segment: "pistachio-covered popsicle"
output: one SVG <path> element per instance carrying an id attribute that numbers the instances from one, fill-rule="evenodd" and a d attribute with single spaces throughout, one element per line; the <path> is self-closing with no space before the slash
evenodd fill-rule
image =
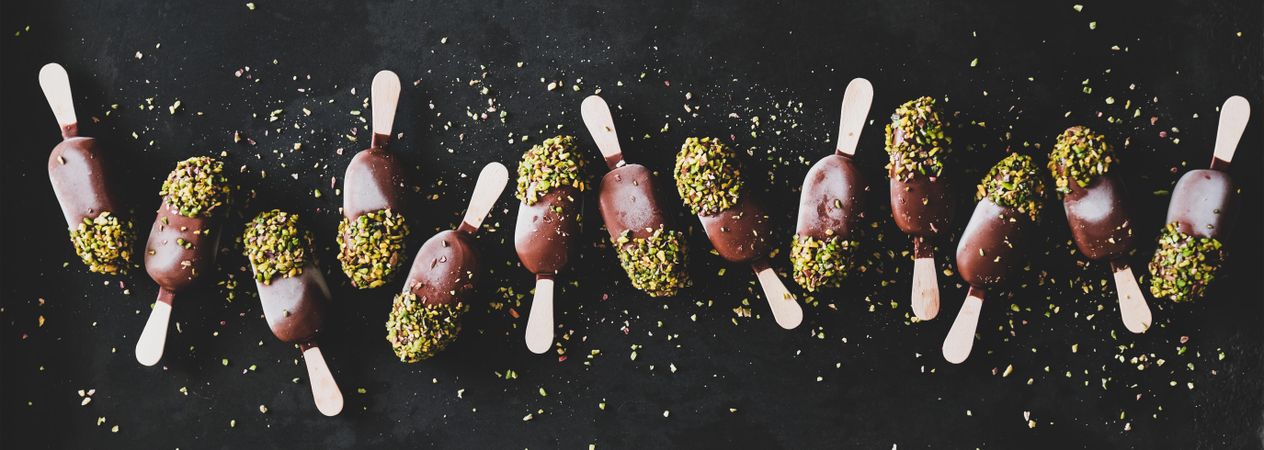
<path id="1" fill-rule="evenodd" d="M 1151 294 L 1158 298 L 1168 298 L 1176 302 L 1193 301 L 1204 297 L 1208 288 L 1220 274 L 1225 258 L 1224 240 L 1228 237 L 1237 209 L 1236 189 L 1227 171 L 1250 115 L 1250 105 L 1244 97 L 1232 96 L 1222 106 L 1211 168 L 1189 171 L 1181 177 L 1173 190 L 1166 217 L 1166 226 L 1159 236 L 1157 249 L 1149 265 Z"/>
<path id="2" fill-rule="evenodd" d="M 538 355 L 548 351 L 553 341 L 553 302 L 554 280 L 558 273 L 567 266 L 575 237 L 579 231 L 581 210 L 579 194 L 587 189 L 583 171 L 584 161 L 577 152 L 573 136 L 556 136 L 534 146 L 525 153 L 518 167 L 516 197 L 521 201 L 515 228 L 515 249 L 524 267 L 536 275 L 535 291 L 525 331 L 525 340 L 529 349 Z"/>
<path id="3" fill-rule="evenodd" d="M 602 178 L 599 189 L 600 211 L 621 265 L 634 287 L 654 297 L 673 296 L 681 289 L 689 286 L 691 282 L 686 271 L 687 251 L 684 234 L 672 225 L 660 207 L 652 173 L 643 165 L 625 163 L 608 105 L 601 97 L 594 95 L 586 98 L 581 105 L 581 112 L 585 123 L 611 171 Z"/>
<path id="4" fill-rule="evenodd" d="M 356 154 L 347 168 L 344 178 L 343 219 L 340 223 L 337 238 L 340 251 L 338 257 L 343 271 L 355 287 L 362 289 L 376 288 L 392 280 L 405 258 L 405 241 L 410 231 L 404 214 L 407 208 L 405 192 L 407 178 L 400 158 L 386 149 L 389 142 L 400 91 L 400 81 L 394 72 L 383 70 L 375 76 L 371 87 L 372 124 L 373 134 L 370 147 Z"/>
<path id="5" fill-rule="evenodd" d="M 58 63 L 49 63 L 42 68 L 39 75 L 40 85 L 59 125 L 63 139 L 51 152 L 48 164 L 49 177 L 68 227 L 71 241 L 76 253 L 92 272 L 112 275 L 126 273 L 130 264 L 136 237 L 132 220 L 121 215 L 110 188 L 111 177 L 107 173 L 106 155 L 93 138 L 79 136 L 78 123 L 67 73 Z"/>
<path id="6" fill-rule="evenodd" d="M 915 315 L 922 320 L 930 320 L 937 316 L 939 309 L 939 289 L 934 258 L 934 239 L 943 233 L 947 233 L 952 219 L 953 202 L 944 170 L 952 149 L 952 137 L 945 133 L 946 125 L 943 115 L 932 97 L 921 97 L 904 103 L 897 109 L 886 129 L 886 146 L 889 156 L 888 173 L 890 180 L 891 206 L 894 219 L 901 230 L 913 238 L 914 266 L 911 303 Z"/>
<path id="7" fill-rule="evenodd" d="M 786 329 L 796 328 L 802 321 L 802 308 L 770 266 L 768 260 L 773 244 L 769 230 L 769 218 L 747 187 L 735 152 L 717 138 L 690 138 L 686 140 L 677 155 L 674 173 L 678 191 L 685 205 L 697 214 L 712 245 L 722 258 L 733 263 L 750 264 L 760 283 L 777 324 Z"/>
<path id="8" fill-rule="evenodd" d="M 461 317 L 468 311 L 476 280 L 481 274 L 478 256 L 473 244 L 473 237 L 505 188 L 508 180 L 508 170 L 500 163 L 494 162 L 484 167 L 478 179 L 464 218 L 456 230 L 443 231 L 430 238 L 419 250 L 409 272 L 403 291 L 395 296 L 393 306 L 386 324 L 387 334 L 386 338 L 401 361 L 411 363 L 430 358 L 444 349 L 456 339 L 461 329 Z"/>
<path id="9" fill-rule="evenodd" d="M 1145 332 L 1150 326 L 1153 317 L 1126 258 L 1133 247 L 1132 221 L 1126 204 L 1122 182 L 1111 171 L 1118 161 L 1114 149 L 1103 136 L 1081 126 L 1075 126 L 1067 129 L 1059 136 L 1049 157 L 1048 166 L 1053 176 L 1056 191 L 1062 199 L 1072 237 L 1079 251 L 1092 260 L 1109 262 L 1114 276 L 1122 319 L 1127 329 L 1135 333 Z"/>
<path id="10" fill-rule="evenodd" d="M 942 351 L 946 360 L 955 364 L 963 362 L 969 355 L 986 291 L 1007 285 L 1013 272 L 1023 266 L 1026 256 L 1026 242 L 1042 211 L 1046 187 L 1038 167 L 1030 156 L 1011 154 L 996 164 L 979 184 L 977 195 L 978 203 L 959 243 L 956 254 L 957 269 L 963 280 L 969 284 L 968 294 L 943 344 Z"/>
<path id="11" fill-rule="evenodd" d="M 259 214 L 246 225 L 242 239 L 245 254 L 251 265 L 264 315 L 274 335 L 283 342 L 297 345 L 301 350 L 307 369 L 315 403 L 319 411 L 326 416 L 338 415 L 344 405 L 343 397 L 316 341 L 317 336 L 323 327 L 326 309 L 331 302 L 331 294 L 315 259 L 311 234 L 299 228 L 299 215 L 275 209 Z"/>
<path id="12" fill-rule="evenodd" d="M 171 312 L 176 295 L 195 285 L 209 272 L 213 271 L 222 232 L 221 227 L 232 189 L 223 171 L 223 163 L 211 157 L 193 157 L 180 162 L 163 183 L 160 194 L 164 198 L 150 232 L 145 249 L 144 262 L 147 273 L 160 286 L 158 297 L 139 339 L 135 352 L 138 362 L 151 367 L 160 360 L 164 349 Z"/>

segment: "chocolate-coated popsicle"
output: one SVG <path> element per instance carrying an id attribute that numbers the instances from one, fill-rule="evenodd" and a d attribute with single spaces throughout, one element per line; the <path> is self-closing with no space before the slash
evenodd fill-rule
<path id="1" fill-rule="evenodd" d="M 856 78 L 847 85 L 842 105 L 838 141 L 835 154 L 824 157 L 813 166 L 806 175 L 800 198 L 796 231 L 792 244 L 790 258 L 793 265 L 793 277 L 798 284 L 809 292 L 825 287 L 837 287 L 853 268 L 854 255 L 858 244 L 855 234 L 858 230 L 858 222 L 863 215 L 862 198 L 867 186 L 853 159 L 861 132 L 872 101 L 873 89 L 871 83 L 862 78 Z"/>
<path id="2" fill-rule="evenodd" d="M 786 329 L 793 329 L 802 322 L 802 308 L 769 264 L 768 258 L 774 244 L 769 231 L 769 218 L 744 184 L 743 175 L 735 152 L 717 138 L 691 138 L 686 140 L 677 155 L 674 171 L 678 192 L 684 203 L 698 216 L 711 243 L 722 258 L 733 263 L 750 264 L 760 283 L 777 324 Z"/>
<path id="3" fill-rule="evenodd" d="M 169 320 L 176 295 L 198 282 L 204 274 L 213 270 L 221 233 L 220 226 L 230 198 L 231 188 L 223 171 L 223 163 L 211 157 L 193 157 L 180 162 L 164 182 L 160 193 L 163 197 L 163 203 L 159 208 L 145 248 L 144 262 L 147 273 L 160 286 L 158 297 L 135 349 L 137 360 L 143 365 L 152 366 L 160 360 L 165 344 Z"/>
<path id="4" fill-rule="evenodd" d="M 1004 286 L 1013 272 L 1024 265 L 1026 236 L 1040 218 L 1046 188 L 1038 167 L 1030 156 L 1011 154 L 993 167 L 979 185 L 977 195 L 978 203 L 963 233 L 956 252 L 957 270 L 970 287 L 967 296 L 944 342 L 942 349 L 945 360 L 955 364 L 963 362 L 969 355 L 986 291 Z"/>
<path id="5" fill-rule="evenodd" d="M 573 136 L 557 136 L 534 146 L 525 153 L 518 167 L 516 197 L 521 201 L 515 228 L 515 249 L 524 267 L 536 275 L 535 291 L 525 331 L 525 340 L 529 349 L 538 355 L 548 351 L 553 341 L 553 302 L 554 280 L 557 274 L 567 266 L 574 239 L 579 230 L 581 210 L 579 194 L 587 189 L 583 171 L 584 161 L 577 152 Z"/>
<path id="6" fill-rule="evenodd" d="M 343 192 L 343 219 L 340 223 L 337 238 L 340 251 L 338 257 L 343 271 L 355 287 L 363 289 L 376 288 L 390 281 L 403 263 L 406 238 L 409 232 L 404 213 L 407 208 L 405 198 L 406 177 L 400 158 L 387 150 L 400 91 L 400 81 L 392 71 L 381 71 L 374 78 L 371 89 L 372 123 L 373 133 L 370 148 L 361 151 L 354 156 L 345 173 Z"/>
<path id="7" fill-rule="evenodd" d="M 608 105 L 601 97 L 594 95 L 586 98 L 581 105 L 581 112 L 586 125 L 611 171 L 602 178 L 599 189 L 600 211 L 621 265 L 627 274 L 634 287 L 654 297 L 673 296 L 681 289 L 689 286 L 691 282 L 686 271 L 687 251 L 684 234 L 672 225 L 660 207 L 652 173 L 643 165 L 625 163 Z"/>
<path id="8" fill-rule="evenodd" d="M 1081 253 L 1091 260 L 1109 262 L 1115 281 L 1122 319 L 1129 332 L 1144 333 L 1151 325 L 1152 315 L 1134 275 L 1126 259 L 1133 246 L 1133 235 L 1131 217 L 1126 206 L 1123 185 L 1111 170 L 1117 161 L 1114 149 L 1103 136 L 1081 126 L 1075 126 L 1067 129 L 1059 136 L 1049 157 L 1048 165 L 1053 177 L 1056 190 L 1061 197 L 1073 240 Z"/>
<path id="9" fill-rule="evenodd" d="M 494 162 L 484 167 L 478 179 L 464 218 L 456 230 L 443 231 L 430 238 L 419 250 L 409 271 L 403 291 L 394 298 L 393 306 L 386 324 L 386 338 L 401 361 L 411 363 L 429 358 L 443 350 L 456 339 L 461 329 L 461 318 L 469 308 L 476 280 L 481 274 L 477 253 L 474 248 L 473 237 L 505 188 L 508 180 L 508 171 L 502 164 Z"/>
<path id="10" fill-rule="evenodd" d="M 897 109 L 886 129 L 886 146 L 889 156 L 888 173 L 890 180 L 891 205 L 893 216 L 898 227 L 913 238 L 914 267 L 911 300 L 912 309 L 920 320 L 930 320 L 937 316 L 939 309 L 939 289 L 934 258 L 934 239 L 947 231 L 952 219 L 952 201 L 944 171 L 945 163 L 951 152 L 952 138 L 945 133 L 946 125 L 933 97 L 922 97 L 905 103 Z"/>
<path id="11" fill-rule="evenodd" d="M 51 62 L 42 68 L 39 75 L 40 85 L 60 127 L 63 141 L 54 147 L 49 157 L 48 168 L 50 180 L 68 226 L 71 241 L 78 256 L 92 272 L 112 275 L 127 272 L 136 238 L 132 221 L 120 215 L 110 189 L 104 154 L 93 138 L 79 136 L 78 124 L 67 74 L 63 66 Z"/>
<path id="12" fill-rule="evenodd" d="M 322 330 L 326 309 L 331 302 L 330 291 L 315 259 L 311 234 L 299 228 L 299 216 L 276 209 L 259 214 L 246 225 L 242 238 L 245 254 L 251 265 L 264 315 L 274 335 L 283 342 L 297 345 L 303 353 L 315 402 L 319 411 L 326 416 L 336 416 L 343 408 L 343 397 L 316 341 L 318 334 Z"/>
<path id="13" fill-rule="evenodd" d="M 1166 217 L 1166 226 L 1159 236 L 1157 249 L 1149 265 L 1151 294 L 1158 298 L 1168 298 L 1179 303 L 1202 298 L 1219 273 L 1225 258 L 1224 241 L 1229 234 L 1237 209 L 1236 189 L 1227 171 L 1250 114 L 1250 104 L 1241 96 L 1232 96 L 1222 106 L 1211 168 L 1190 171 L 1181 177 L 1173 190 Z"/>

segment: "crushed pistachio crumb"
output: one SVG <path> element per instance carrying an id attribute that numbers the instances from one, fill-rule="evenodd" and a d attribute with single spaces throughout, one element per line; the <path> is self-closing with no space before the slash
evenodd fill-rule
<path id="1" fill-rule="evenodd" d="M 933 98 L 924 96 L 907 102 L 898 107 L 892 117 L 892 122 L 885 127 L 886 149 L 889 155 L 888 172 L 891 179 L 907 181 L 918 175 L 936 177 L 942 175 L 945 160 L 951 151 L 952 139 L 944 134 L 945 124 L 937 108 Z"/>
<path id="2" fill-rule="evenodd" d="M 1224 258 L 1221 242 L 1215 238 L 1191 236 L 1181 231 L 1176 222 L 1167 225 L 1159 236 L 1158 245 L 1153 258 L 1149 265 L 1151 275 L 1150 286 L 1151 294 L 1157 298 L 1168 298 L 1176 302 L 1186 302 L 1201 298 L 1218 273 Z"/>
<path id="3" fill-rule="evenodd" d="M 180 162 L 164 182 L 160 192 L 171 211 L 186 217 L 208 217 L 228 202 L 231 190 L 227 178 L 223 173 L 223 163 L 211 157 L 193 157 Z"/>
<path id="4" fill-rule="evenodd" d="M 242 238 L 245 254 L 249 261 L 256 280 L 266 285 L 278 276 L 288 278 L 302 274 L 306 261 L 307 254 L 312 246 L 312 238 L 310 233 L 298 230 L 299 215 L 275 209 L 259 214 L 247 224 Z"/>
<path id="5" fill-rule="evenodd" d="M 978 186 L 976 200 L 987 199 L 999 206 L 1012 208 L 1026 214 L 1034 221 L 1038 220 L 1042 209 L 1046 186 L 1033 159 L 1029 156 L 1013 153 L 994 165 Z"/>
<path id="6" fill-rule="evenodd" d="M 567 186 L 572 187 L 581 192 L 586 191 L 586 183 L 583 176 L 584 160 L 575 150 L 575 139 L 571 136 L 556 136 L 531 147 L 523 156 L 517 170 L 517 182 L 516 197 L 528 205 L 533 205 L 555 188 Z"/>
<path id="7" fill-rule="evenodd" d="M 677 187 L 681 198 L 694 214 L 705 215 L 717 214 L 734 206 L 739 200 L 743 183 L 741 169 L 734 151 L 717 138 L 702 138 L 690 137 L 685 141 L 677 155 L 674 172 Z"/>
<path id="8" fill-rule="evenodd" d="M 858 245 L 858 241 L 842 239 L 837 236 L 828 237 L 824 240 L 796 234 L 793 239 L 790 257 L 793 267 L 793 276 L 796 282 L 807 291 L 814 292 L 821 288 L 830 287 L 839 287 L 852 268 L 856 249 Z"/>
<path id="9" fill-rule="evenodd" d="M 344 272 L 351 280 L 353 285 L 358 288 L 376 288 L 390 281 L 398 269 L 404 258 L 403 253 L 406 239 L 410 231 L 403 216 L 389 209 L 385 209 L 362 214 L 353 221 L 344 217 L 340 223 L 337 238 L 339 249 L 338 257 Z"/>
<path id="10" fill-rule="evenodd" d="M 632 236 L 631 230 L 626 230 L 616 239 L 612 239 L 621 265 L 628 275 L 634 287 L 655 297 L 674 296 L 679 289 L 691 286 L 691 280 L 686 271 L 686 244 L 684 234 L 678 231 L 665 229 L 662 225 L 645 238 L 637 238 Z"/>
<path id="11" fill-rule="evenodd" d="M 74 229 L 70 230 L 70 237 L 75 250 L 89 270 L 96 273 L 113 275 L 127 272 L 132 252 L 132 246 L 136 238 L 132 222 L 114 215 L 107 211 L 103 211 L 94 218 L 86 218 Z"/>
<path id="12" fill-rule="evenodd" d="M 464 304 L 427 304 L 413 293 L 396 294 L 386 325 L 387 333 L 386 338 L 402 362 L 413 363 L 432 357 L 441 351 L 456 339 L 461 329 L 461 318 L 468 309 Z"/>
<path id="13" fill-rule="evenodd" d="M 1052 174 L 1057 192 L 1062 195 L 1072 192 L 1070 183 L 1074 182 L 1081 188 L 1085 187 L 1096 177 L 1108 173 L 1115 160 L 1114 149 L 1106 140 L 1104 136 L 1082 126 L 1072 126 L 1059 135 L 1049 158 L 1048 167 Z"/>

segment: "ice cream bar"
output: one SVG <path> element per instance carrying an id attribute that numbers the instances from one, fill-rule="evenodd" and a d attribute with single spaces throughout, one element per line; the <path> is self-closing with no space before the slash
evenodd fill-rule
<path id="1" fill-rule="evenodd" d="M 1229 234 L 1237 209 L 1236 190 L 1227 171 L 1250 114 L 1250 105 L 1242 96 L 1232 96 L 1222 106 L 1211 169 L 1192 170 L 1181 177 L 1173 190 L 1166 218 L 1167 225 L 1160 234 L 1156 251 L 1149 265 L 1151 294 L 1158 298 L 1168 298 L 1177 302 L 1192 301 L 1203 297 L 1220 272 L 1225 258 L 1224 241 Z"/>
<path id="2" fill-rule="evenodd" d="M 42 68 L 39 75 L 40 85 L 60 127 L 63 141 L 54 147 L 48 161 L 49 178 L 67 224 L 74 249 L 86 266 L 93 272 L 105 274 L 127 273 L 136 238 L 132 221 L 120 215 L 109 185 L 106 157 L 93 138 L 80 136 L 67 73 L 61 65 L 52 62 Z"/>
<path id="3" fill-rule="evenodd" d="M 264 315 L 275 336 L 283 342 L 298 345 L 302 352 L 307 368 L 315 402 L 319 411 L 326 416 L 338 415 L 343 406 L 343 397 L 316 341 L 323 326 L 326 310 L 331 302 L 330 291 L 313 255 L 311 234 L 299 228 L 299 215 L 274 209 L 259 214 L 246 225 L 242 238 L 245 254 L 251 265 Z"/>
<path id="4" fill-rule="evenodd" d="M 428 240 L 419 250 L 409 272 L 402 292 L 395 296 L 392 309 L 386 324 L 387 334 L 386 338 L 401 361 L 411 363 L 430 358 L 447 347 L 460 334 L 462 317 L 469 307 L 476 280 L 481 272 L 477 256 L 473 244 L 473 236 L 503 191 L 508 179 L 507 169 L 499 163 L 494 162 L 487 165 L 480 174 L 464 219 L 456 230 L 440 232 Z"/>
<path id="5" fill-rule="evenodd" d="M 355 287 L 363 289 L 379 287 L 391 280 L 404 260 L 405 239 L 410 233 L 404 213 L 407 207 L 405 199 L 406 175 L 399 157 L 386 150 L 389 141 L 400 90 L 399 78 L 392 71 L 381 71 L 374 78 L 372 88 L 373 134 L 370 147 L 356 154 L 347 168 L 344 178 L 343 219 L 340 223 L 338 232 L 339 258 L 343 271 Z"/>
<path id="6" fill-rule="evenodd" d="M 231 188 L 223 171 L 223 163 L 211 157 L 193 157 L 180 162 L 164 182 L 160 193 L 163 197 L 145 247 L 144 264 L 148 274 L 159 286 L 158 298 L 136 346 L 136 358 L 142 365 L 151 366 L 157 363 L 162 356 L 171 312 L 175 296 L 199 282 L 206 273 L 213 271 L 221 233 L 220 225 L 231 194 Z"/>
<path id="7" fill-rule="evenodd" d="M 915 315 L 922 320 L 930 320 L 937 316 L 939 309 L 939 293 L 934 256 L 934 239 L 948 230 L 951 223 L 953 202 L 950 196 L 944 168 L 952 147 L 952 138 L 945 133 L 946 125 L 942 114 L 931 97 L 920 97 L 899 106 L 886 129 L 886 147 L 889 157 L 887 168 L 890 181 L 891 205 L 893 216 L 898 227 L 912 237 L 914 264 L 911 303 Z"/>
<path id="8" fill-rule="evenodd" d="M 579 227 L 580 212 L 579 195 L 587 188 L 583 171 L 584 161 L 577 152 L 573 136 L 557 136 L 534 146 L 525 153 L 518 167 L 516 197 L 521 201 L 515 228 L 515 248 L 523 266 L 536 275 L 536 286 L 525 334 L 526 344 L 533 353 L 542 354 L 548 351 L 553 342 L 553 286 L 556 275 L 566 267 Z"/>
<path id="9" fill-rule="evenodd" d="M 956 254 L 957 270 L 970 287 L 966 299 L 944 342 L 942 350 L 946 360 L 955 364 L 963 362 L 969 355 L 986 291 L 1004 286 L 1013 272 L 1024 265 L 1027 253 L 1024 246 L 1027 237 L 1042 213 L 1045 185 L 1031 156 L 1011 154 L 992 167 L 978 188 L 978 203 L 961 237 Z"/>
<path id="10" fill-rule="evenodd" d="M 793 329 L 802 322 L 802 308 L 769 265 L 768 257 L 773 245 L 769 228 L 769 218 L 745 186 L 741 168 L 735 152 L 717 138 L 691 138 L 686 140 L 677 155 L 674 172 L 678 192 L 685 205 L 697 214 L 712 245 L 721 257 L 732 263 L 750 264 L 760 283 L 777 324 L 786 329 Z"/>
<path id="11" fill-rule="evenodd" d="M 1059 136 L 1049 157 L 1048 167 L 1052 173 L 1056 190 L 1061 197 L 1073 240 L 1079 251 L 1091 260 L 1109 262 L 1115 279 L 1122 319 L 1127 329 L 1135 333 L 1142 333 L 1148 329 L 1152 321 L 1151 313 L 1138 284 L 1126 259 L 1133 246 L 1133 233 L 1130 215 L 1125 204 L 1125 196 L 1122 184 L 1111 170 L 1117 162 L 1114 149 L 1103 136 L 1081 126 L 1075 126 L 1067 129 Z"/>
<path id="12" fill-rule="evenodd" d="M 839 287 L 852 268 L 857 245 L 856 235 L 863 212 L 862 197 L 867 188 L 863 177 L 853 159 L 861 132 L 874 95 L 872 85 L 861 77 L 850 82 L 844 94 L 838 140 L 834 154 L 819 160 L 806 174 L 800 198 L 795 236 L 792 241 L 790 258 L 793 265 L 793 275 L 796 282 L 810 292 L 826 287 Z"/>
<path id="13" fill-rule="evenodd" d="M 655 297 L 672 296 L 692 283 L 686 271 L 687 249 L 683 233 L 672 225 L 660 207 L 652 173 L 645 166 L 625 163 L 608 105 L 601 97 L 594 95 L 586 98 L 580 108 L 586 125 L 610 170 L 602 179 L 599 189 L 599 209 L 622 267 L 635 287 Z"/>

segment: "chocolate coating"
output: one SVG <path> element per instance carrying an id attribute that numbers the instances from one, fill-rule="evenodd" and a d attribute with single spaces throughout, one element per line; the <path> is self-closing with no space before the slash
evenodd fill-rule
<path id="1" fill-rule="evenodd" d="M 836 237 L 843 239 L 850 239 L 861 217 L 864 180 L 851 157 L 834 154 L 826 157 L 817 162 L 806 175 L 799 205 L 796 234 L 821 239 Z"/>
<path id="2" fill-rule="evenodd" d="M 734 206 L 715 215 L 698 215 L 700 220 L 712 245 L 722 258 L 734 263 L 746 263 L 769 256 L 774 244 L 769 240 L 769 218 L 757 202 L 749 193 L 744 193 Z"/>
<path id="3" fill-rule="evenodd" d="M 1166 223 L 1177 222 L 1181 232 L 1194 236 L 1222 239 L 1228 235 L 1236 209 L 1236 196 L 1231 177 L 1227 173 L 1217 170 L 1200 169 L 1191 171 L 1182 176 L 1173 190 L 1166 218 Z"/>
<path id="4" fill-rule="evenodd" d="M 190 218 L 171 211 L 165 200 L 158 210 L 146 246 L 144 260 L 146 271 L 157 284 L 168 291 L 178 292 L 192 285 L 205 273 L 212 270 L 221 234 L 215 218 Z M 180 244 L 181 240 L 185 241 L 188 248 Z"/>
<path id="5" fill-rule="evenodd" d="M 952 203 L 948 185 L 944 177 L 933 178 L 922 176 L 916 176 L 906 181 L 890 179 L 891 205 L 893 216 L 898 227 L 905 233 L 913 236 L 930 237 L 947 232 L 952 220 Z"/>
<path id="6" fill-rule="evenodd" d="M 344 178 L 343 201 L 343 216 L 353 220 L 365 213 L 385 209 L 391 209 L 399 214 L 406 206 L 404 195 L 407 184 L 406 176 L 398 157 L 381 148 L 369 148 L 356 154 L 348 166 Z"/>
<path id="7" fill-rule="evenodd" d="M 1070 192 L 1062 199 L 1073 240 L 1081 253 L 1091 260 L 1111 260 L 1124 257 L 1132 249 L 1133 237 L 1130 215 L 1125 205 L 1125 193 L 1121 182 L 1111 174 L 1097 177 L 1085 187 L 1081 187 L 1076 183 L 1070 183 Z"/>
<path id="8" fill-rule="evenodd" d="M 611 239 L 617 240 L 624 231 L 630 230 L 633 238 L 646 238 L 665 223 L 665 217 L 657 201 L 651 172 L 644 166 L 636 164 L 628 164 L 610 171 L 602 178 L 599 193 L 599 208 Z"/>
<path id="9" fill-rule="evenodd" d="M 1022 249 L 1023 235 L 1032 223 L 1028 215 L 1009 208 L 999 206 L 984 198 L 978 203 L 968 224 L 962 234 L 956 254 L 956 264 L 961 277 L 971 286 L 981 288 L 999 286 L 1005 282 L 1005 277 L 1022 265 L 1022 261 L 1026 256 Z"/>
<path id="10" fill-rule="evenodd" d="M 533 205 L 521 203 L 515 228 L 515 248 L 523 265 L 531 272 L 538 275 L 555 274 L 567 265 L 571 248 L 571 242 L 579 230 L 578 217 L 580 210 L 578 203 L 578 192 L 572 187 L 559 187 L 553 189 Z"/>
<path id="11" fill-rule="evenodd" d="M 410 270 L 402 292 L 415 294 L 425 305 L 465 303 L 475 286 L 473 278 L 479 272 L 479 265 L 472 244 L 470 236 L 462 232 L 447 230 L 437 234 L 425 242 L 418 252 Z"/>
<path id="12" fill-rule="evenodd" d="M 299 344 L 311 342 L 322 328 L 326 308 L 331 301 L 331 294 L 322 274 L 313 262 L 308 262 L 304 267 L 302 273 L 293 277 L 275 277 L 268 285 L 256 281 L 262 307 L 267 321 L 275 336 L 283 342 Z"/>
<path id="13" fill-rule="evenodd" d="M 95 218 L 102 211 L 117 213 L 114 200 L 107 186 L 107 176 L 100 150 L 94 138 L 80 137 L 70 137 L 55 146 L 50 155 L 48 163 L 49 177 L 69 228 L 77 227 L 86 218 Z"/>

